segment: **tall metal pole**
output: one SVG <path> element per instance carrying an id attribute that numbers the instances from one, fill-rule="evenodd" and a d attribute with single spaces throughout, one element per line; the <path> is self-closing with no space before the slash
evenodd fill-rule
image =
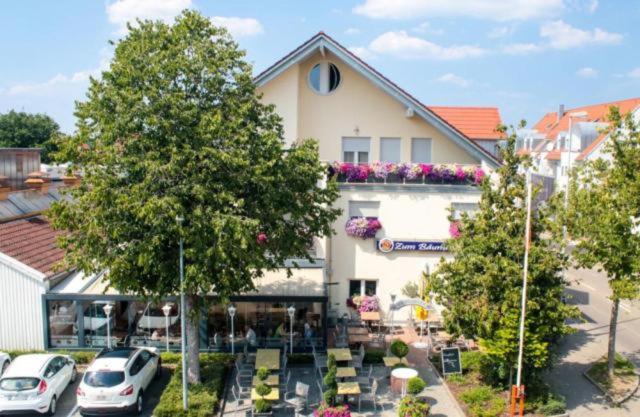
<path id="1" fill-rule="evenodd" d="M 169 344 L 169 319 L 168 315 L 165 315 L 165 330 L 166 346 L 166 350 L 168 353 L 170 349 Z"/>
<path id="2" fill-rule="evenodd" d="M 179 257 L 180 279 L 180 293 L 181 329 L 181 343 L 182 365 L 182 385 L 183 407 L 185 411 L 188 409 L 188 387 L 187 374 L 186 337 L 186 299 L 184 289 L 184 271 L 183 248 L 182 225 L 184 218 L 179 216 L 175 218 L 180 226 L 181 234 L 179 244 L 179 250 L 180 254 Z"/>
<path id="3" fill-rule="evenodd" d="M 528 170 L 527 177 L 527 199 L 525 239 L 525 247 L 523 273 L 523 279 L 521 299 L 521 313 L 519 331 L 519 348 L 516 384 L 519 396 L 524 395 L 521 391 L 522 366 L 523 358 L 525 323 L 526 312 L 527 290 L 528 273 L 529 253 L 531 234 L 531 216 L 532 194 L 532 189 L 531 172 Z"/>
<path id="4" fill-rule="evenodd" d="M 573 118 L 570 113 L 569 118 L 569 128 L 568 153 L 568 160 L 566 176 L 565 181 L 564 207 L 565 213 L 568 208 L 569 195 L 570 175 L 572 144 L 572 138 Z M 566 246 L 567 234 L 566 220 L 563 225 L 563 242 Z M 566 250 L 564 247 L 562 251 Z"/>

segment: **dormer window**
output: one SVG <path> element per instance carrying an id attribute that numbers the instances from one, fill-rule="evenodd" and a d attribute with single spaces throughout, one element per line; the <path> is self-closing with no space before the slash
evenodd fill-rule
<path id="1" fill-rule="evenodd" d="M 341 75 L 338 69 L 334 64 L 327 62 L 320 62 L 311 68 L 309 75 L 309 85 L 316 93 L 326 95 L 334 91 L 339 85 L 341 81 Z"/>

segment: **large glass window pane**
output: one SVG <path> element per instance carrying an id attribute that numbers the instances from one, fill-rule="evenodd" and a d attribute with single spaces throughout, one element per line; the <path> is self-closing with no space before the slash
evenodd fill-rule
<path id="1" fill-rule="evenodd" d="M 377 291 L 377 281 L 371 280 L 366 280 L 365 283 L 365 293 L 367 296 L 371 296 L 376 295 Z"/>
<path id="2" fill-rule="evenodd" d="M 361 280 L 350 280 L 349 283 L 349 297 L 352 297 L 357 295 L 361 295 Z"/>
<path id="3" fill-rule="evenodd" d="M 130 303 L 126 313 L 129 331 L 127 344 L 131 346 L 153 346 L 166 349 L 167 342 L 169 342 L 169 349 L 180 349 L 180 343 L 181 332 L 180 321 L 180 307 L 178 303 L 170 301 L 155 303 L 144 301 L 135 301 Z M 167 305 L 169 314 L 166 317 L 162 308 Z"/>
<path id="4" fill-rule="evenodd" d="M 432 159 L 431 150 L 431 139 L 421 138 L 412 138 L 411 161 L 414 163 L 430 163 Z"/>
<path id="5" fill-rule="evenodd" d="M 400 163 L 401 145 L 401 138 L 380 138 L 380 161 L 388 162 Z"/>
<path id="6" fill-rule="evenodd" d="M 53 300 L 48 302 L 49 336 L 49 343 L 52 348 L 79 347 L 76 305 L 75 301 L 61 300 Z"/>

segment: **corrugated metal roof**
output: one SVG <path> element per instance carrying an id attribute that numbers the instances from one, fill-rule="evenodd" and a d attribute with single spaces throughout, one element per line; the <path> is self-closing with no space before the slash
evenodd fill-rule
<path id="1" fill-rule="evenodd" d="M 59 188 L 63 184 L 60 182 L 51 182 L 47 191 L 29 189 L 10 192 L 5 200 L 0 200 L 0 221 L 18 216 L 22 216 L 43 211 L 49 208 L 52 203 L 68 197 L 62 195 Z"/>

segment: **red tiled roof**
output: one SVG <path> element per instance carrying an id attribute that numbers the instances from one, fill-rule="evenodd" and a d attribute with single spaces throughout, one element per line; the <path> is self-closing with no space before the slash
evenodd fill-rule
<path id="1" fill-rule="evenodd" d="M 584 106 L 566 110 L 559 122 L 557 120 L 557 112 L 553 112 L 545 114 L 540 121 L 535 124 L 534 128 L 545 135 L 548 139 L 555 140 L 559 132 L 568 130 L 569 126 L 569 114 L 583 111 L 587 113 L 586 117 L 580 118 L 574 118 L 574 122 L 586 121 L 595 122 L 605 122 L 609 112 L 609 108 L 613 106 L 618 107 L 622 114 L 630 112 L 640 106 L 640 98 L 632 98 L 623 100 Z"/>
<path id="2" fill-rule="evenodd" d="M 604 131 L 576 157 L 576 159 L 582 161 L 599 145 L 608 137 L 608 131 Z"/>
<path id="3" fill-rule="evenodd" d="M 496 140 L 506 137 L 503 133 L 497 131 L 496 127 L 502 123 L 498 108 L 494 107 L 469 107 L 447 106 L 425 106 L 450 124 L 454 126 L 465 135 L 472 139 L 492 139 Z"/>
<path id="4" fill-rule="evenodd" d="M 546 159 L 551 160 L 560 160 L 561 158 L 561 154 L 566 150 L 562 149 L 553 149 L 546 155 Z"/>
<path id="5" fill-rule="evenodd" d="M 43 273 L 46 277 L 50 277 L 55 274 L 54 265 L 61 261 L 64 256 L 64 251 L 56 246 L 56 237 L 62 232 L 54 231 L 47 220 L 41 216 L 31 218 L 16 220 L 0 224 L 0 252 L 15 259 L 24 264 Z"/>

